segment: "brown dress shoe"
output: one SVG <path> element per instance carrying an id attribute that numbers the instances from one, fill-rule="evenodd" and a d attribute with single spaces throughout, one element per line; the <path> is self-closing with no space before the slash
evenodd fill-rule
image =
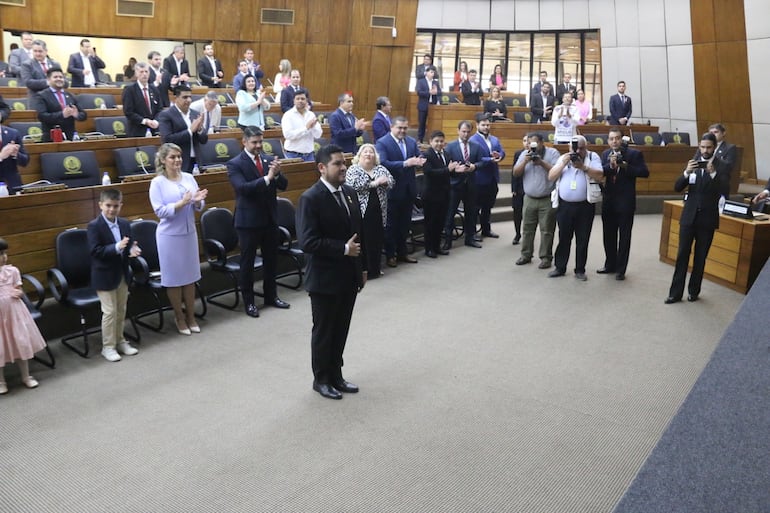
<path id="1" fill-rule="evenodd" d="M 399 262 L 412 263 L 417 263 L 418 261 L 417 259 L 408 255 L 404 255 L 402 256 L 398 256 L 397 259 Z"/>

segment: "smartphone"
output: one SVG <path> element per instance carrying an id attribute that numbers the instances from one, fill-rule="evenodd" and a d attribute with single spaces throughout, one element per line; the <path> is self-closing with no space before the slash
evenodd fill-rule
<path id="1" fill-rule="evenodd" d="M 697 167 L 701 169 L 706 169 L 708 164 L 708 161 L 698 161 L 697 163 Z"/>

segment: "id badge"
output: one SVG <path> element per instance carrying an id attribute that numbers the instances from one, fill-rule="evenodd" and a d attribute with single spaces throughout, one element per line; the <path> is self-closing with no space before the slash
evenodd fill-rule
<path id="1" fill-rule="evenodd" d="M 577 188 L 577 184 L 576 180 L 572 180 L 570 184 L 570 189 L 572 190 L 576 190 Z"/>
<path id="2" fill-rule="evenodd" d="M 697 179 L 697 177 L 696 173 L 693 172 L 689 174 L 689 184 L 695 184 Z"/>

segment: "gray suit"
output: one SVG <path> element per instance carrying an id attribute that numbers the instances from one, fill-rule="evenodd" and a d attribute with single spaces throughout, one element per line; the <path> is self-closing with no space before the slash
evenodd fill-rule
<path id="1" fill-rule="evenodd" d="M 12 51 L 11 52 L 8 59 L 9 70 L 12 76 L 19 77 L 21 76 L 21 67 L 24 62 L 31 60 L 31 58 L 25 49 L 21 48 L 17 48 Z"/>
<path id="2" fill-rule="evenodd" d="M 47 78 L 45 72 L 38 61 L 31 59 L 22 64 L 21 69 L 21 78 L 28 90 L 28 97 L 33 98 L 35 94 L 48 88 Z M 47 69 L 54 67 L 62 68 L 59 63 L 47 57 L 46 62 Z"/>

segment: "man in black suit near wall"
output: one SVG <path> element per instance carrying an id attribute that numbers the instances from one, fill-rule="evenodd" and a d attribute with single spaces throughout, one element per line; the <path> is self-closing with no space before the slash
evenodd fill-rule
<path id="1" fill-rule="evenodd" d="M 298 236 L 302 249 L 307 256 L 307 269 L 305 287 L 310 295 L 313 321 L 311 343 L 313 376 L 313 389 L 325 398 L 342 399 L 342 392 L 355 394 L 359 390 L 357 386 L 345 380 L 342 375 L 343 354 L 357 294 L 364 286 L 366 279 L 360 259 L 362 223 L 357 194 L 355 190 L 345 184 L 346 167 L 343 152 L 339 147 L 331 145 L 320 148 L 316 155 L 316 162 L 321 175 L 321 179 L 303 193 L 300 198 L 297 219 Z"/>
<path id="2" fill-rule="evenodd" d="M 186 85 L 178 85 L 174 91 L 175 99 L 174 104 L 158 115 L 157 119 L 159 123 L 159 133 L 163 142 L 168 142 L 176 144 L 181 148 L 183 160 L 182 171 L 191 172 L 199 154 L 201 145 L 206 143 L 208 139 L 208 129 L 203 122 L 205 117 L 196 111 L 189 108 L 192 98 L 191 89 Z"/>
<path id="3" fill-rule="evenodd" d="M 42 142 L 51 142 L 50 130 L 59 125 L 69 141 L 73 139 L 76 121 L 84 121 L 87 117 L 86 111 L 80 110 L 75 96 L 64 90 L 65 82 L 63 71 L 58 67 L 48 69 L 47 76 L 49 87 L 34 95 L 32 108 L 37 111 L 42 131 Z"/>
<path id="4" fill-rule="evenodd" d="M 180 45 L 176 45 L 173 50 L 172 54 L 166 57 L 163 62 L 163 68 L 168 75 L 169 79 L 178 78 L 178 83 L 182 83 L 188 85 L 189 79 L 189 63 L 185 58 L 184 46 Z M 176 84 L 169 83 L 170 87 L 172 87 Z"/>
<path id="5" fill-rule="evenodd" d="M 550 123 L 555 103 L 555 98 L 552 94 L 551 89 L 551 84 L 547 82 L 542 84 L 540 94 L 532 95 L 530 99 L 530 108 L 533 116 L 539 123 Z"/>
<path id="6" fill-rule="evenodd" d="M 161 97 L 160 91 L 149 80 L 149 65 L 144 62 L 140 62 L 135 65 L 136 83 L 125 87 L 122 93 L 123 112 L 127 119 L 126 136 L 131 137 L 144 137 L 148 129 L 156 136 L 159 124 L 156 118 L 162 110 Z"/>
<path id="7" fill-rule="evenodd" d="M 621 131 L 617 129 L 610 129 L 608 136 L 609 149 L 602 153 L 602 164 L 605 180 L 602 204 L 603 239 L 605 254 L 605 265 L 596 272 L 602 274 L 616 273 L 616 280 L 624 280 L 630 253 L 631 235 L 636 205 L 636 194 L 635 183 L 637 178 L 648 178 L 649 172 L 642 153 L 623 144 Z"/>
<path id="8" fill-rule="evenodd" d="M 684 291 L 686 277 L 693 241 L 695 241 L 695 251 L 693 259 L 692 271 L 688 287 L 688 302 L 698 301 L 707 256 L 715 231 L 719 226 L 719 201 L 727 175 L 724 162 L 713 157 L 717 144 L 716 137 L 710 133 L 704 133 L 701 138 L 698 149 L 700 157 L 689 161 L 682 175 L 676 180 L 675 189 L 678 193 L 688 188 L 687 197 L 680 218 L 679 244 L 673 277 L 668 297 L 663 302 L 670 304 L 681 301 Z"/>
<path id="9" fill-rule="evenodd" d="M 263 263 L 263 286 L 265 305 L 285 309 L 291 306 L 277 296 L 276 283 L 276 269 L 277 249 L 279 242 L 276 192 L 285 190 L 289 182 L 281 172 L 279 160 L 266 157 L 262 152 L 263 133 L 257 126 L 247 126 L 243 132 L 243 151 L 227 163 L 228 177 L 236 195 L 234 225 L 238 233 L 242 264 L 240 268 L 239 281 L 245 307 L 246 314 L 252 317 L 259 317 L 259 311 L 254 302 L 254 291 L 253 266 L 244 263 L 253 262 L 256 254 L 257 246 L 261 248 Z"/>
<path id="10" fill-rule="evenodd" d="M 212 88 L 224 87 L 223 79 L 224 75 L 221 62 L 214 57 L 214 52 L 213 45 L 210 43 L 205 45 L 203 50 L 204 56 L 199 59 L 197 63 L 197 71 L 199 79 L 203 85 Z"/>
<path id="11" fill-rule="evenodd" d="M 441 131 L 435 131 L 430 134 L 430 148 L 423 153 L 426 160 L 423 165 L 424 185 L 421 196 L 423 203 L 424 222 L 425 256 L 435 258 L 439 255 L 449 255 L 448 251 L 441 248 L 441 238 L 449 204 L 450 178 L 450 172 L 454 170 L 459 163 L 450 160 L 444 150 L 445 144 L 445 134 Z"/>

